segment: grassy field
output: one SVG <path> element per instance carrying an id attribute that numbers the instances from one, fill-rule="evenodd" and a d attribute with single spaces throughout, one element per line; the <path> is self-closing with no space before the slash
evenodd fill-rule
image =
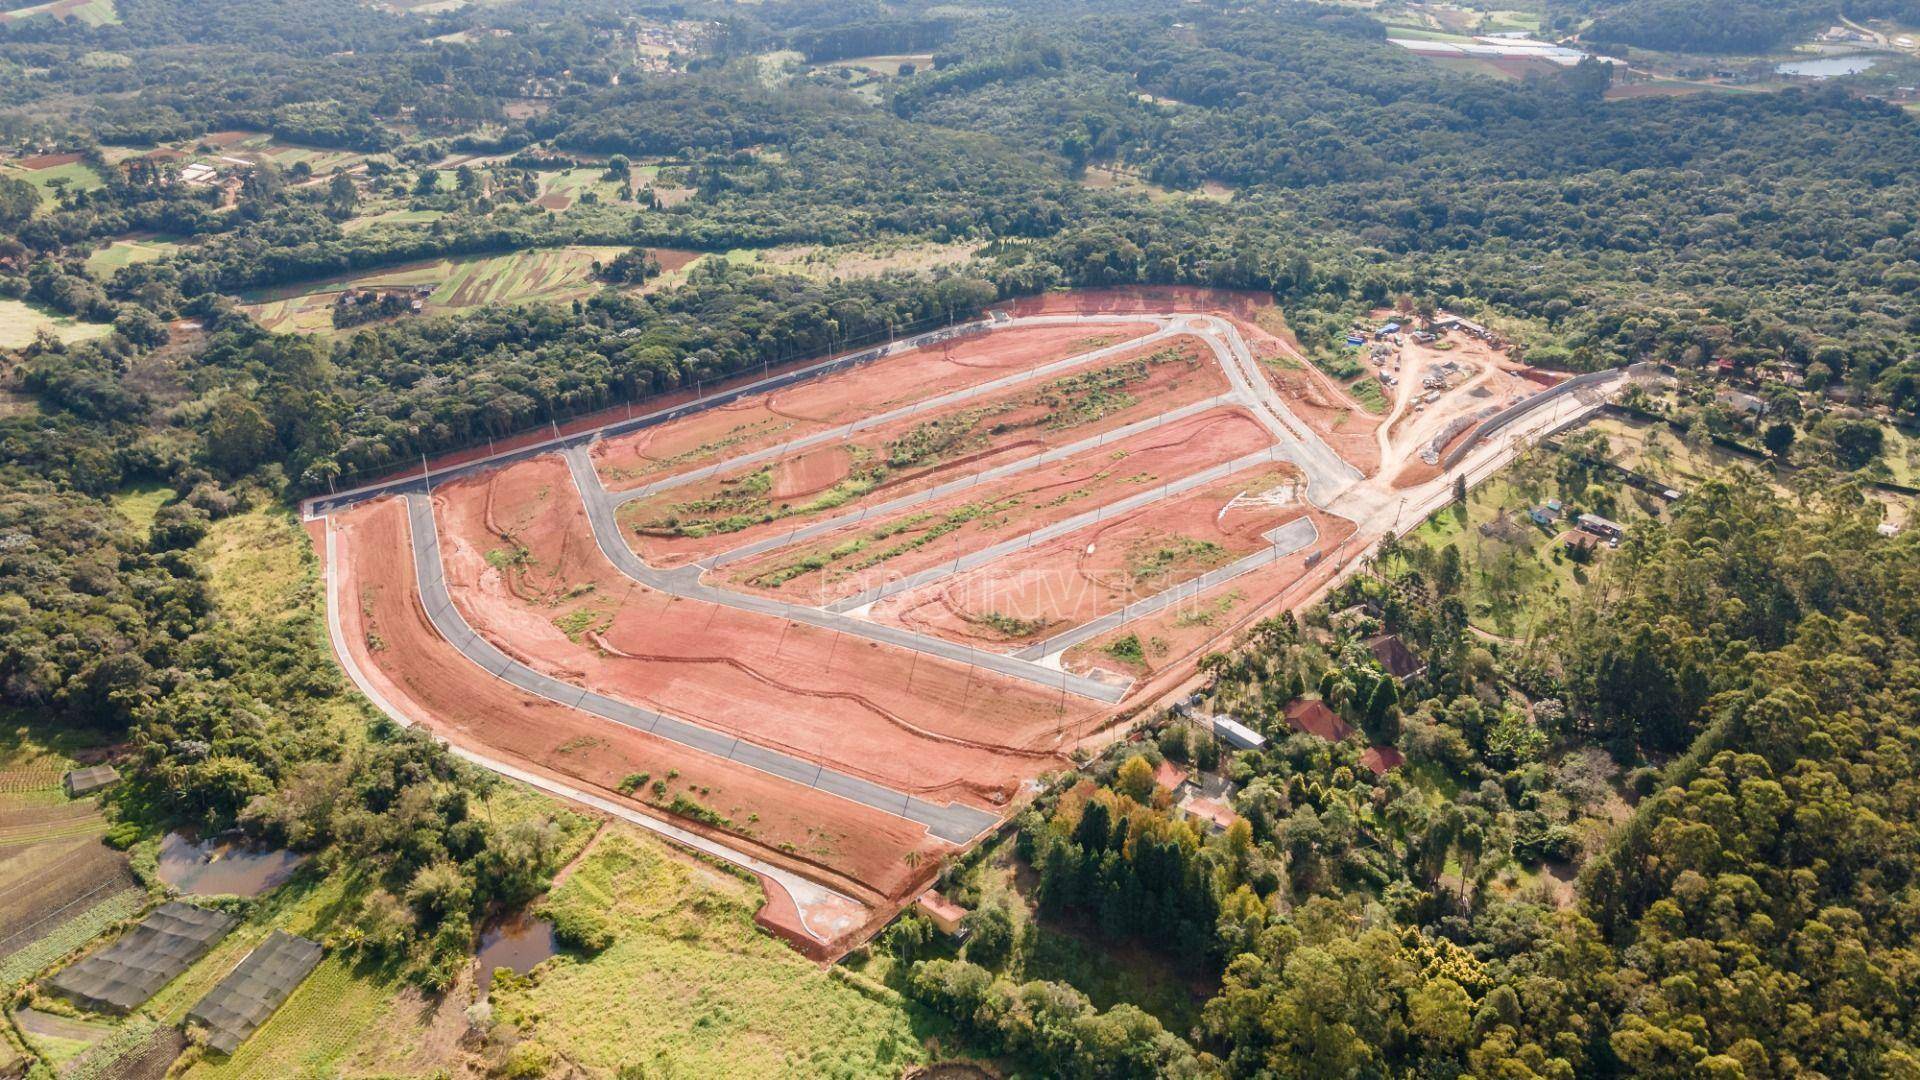
<path id="1" fill-rule="evenodd" d="M 173 497 L 173 490 L 166 485 L 150 484 L 127 488 L 111 497 L 114 508 L 131 522 L 139 532 L 144 533 L 150 530 L 158 510 Z"/>
<path id="2" fill-rule="evenodd" d="M 86 261 L 87 270 L 96 277 L 104 279 L 126 266 L 158 260 L 179 251 L 181 246 L 178 242 L 160 237 L 144 238 L 130 238 L 114 241 L 90 254 Z"/>
<path id="3" fill-rule="evenodd" d="M 429 224 L 446 216 L 445 211 L 397 208 L 383 210 L 354 217 L 343 225 L 343 230 L 350 233 L 378 226 L 408 226 Z"/>
<path id="4" fill-rule="evenodd" d="M 1437 551 L 1449 545 L 1457 547 L 1463 558 L 1469 619 L 1480 630 L 1505 637 L 1525 637 L 1589 579 L 1594 566 L 1608 557 L 1607 548 L 1596 549 L 1592 565 L 1583 567 L 1571 561 L 1555 538 L 1572 526 L 1565 520 L 1544 528 L 1527 518 L 1527 509 L 1553 496 L 1544 482 L 1531 482 L 1524 468 L 1501 473 L 1470 491 L 1465 508 L 1450 504 L 1408 534 L 1408 539 L 1425 543 Z M 1629 526 L 1644 518 L 1625 497 L 1618 506 L 1608 508 L 1607 515 Z M 1511 525 L 1505 538 L 1485 535 L 1480 528 L 1505 514 Z"/>
<path id="5" fill-rule="evenodd" d="M 10 163 L 0 168 L 0 174 L 31 183 L 41 190 L 43 207 L 53 203 L 58 189 L 89 191 L 103 187 L 106 182 L 93 168 L 84 162 L 77 161 L 46 168 L 32 169 Z"/>
<path id="6" fill-rule="evenodd" d="M 594 293 L 600 286 L 593 276 L 593 262 L 610 260 L 627 249 L 614 246 L 571 246 L 524 250 L 501 255 L 432 260 L 351 277 L 310 283 L 296 290 L 257 297 L 245 308 L 269 330 L 280 332 L 331 333 L 331 309 L 337 295 L 346 288 L 431 286 L 425 303 L 426 313 L 452 313 L 494 303 L 560 302 Z"/>
<path id="7" fill-rule="evenodd" d="M 1600 416 L 1580 428 L 1581 432 L 1597 432 L 1607 436 L 1611 460 L 1622 466 L 1648 475 L 1684 490 L 1715 476 L 1724 476 L 1737 469 L 1757 471 L 1757 463 L 1707 442 L 1692 444 L 1662 423 L 1642 421 L 1620 416 Z"/>
<path id="8" fill-rule="evenodd" d="M 616 181 L 605 179 L 605 166 L 589 165 L 571 169 L 539 174 L 539 198 L 551 201 L 541 204 L 563 209 L 590 192 L 603 202 L 618 201 L 621 187 Z M 635 183 L 645 183 L 647 179 L 641 170 L 635 169 Z"/>
<path id="9" fill-rule="evenodd" d="M 22 348 L 32 343 L 41 329 L 49 330 L 64 344 L 105 336 L 112 329 L 110 325 L 80 321 L 15 298 L 0 298 L 0 349 Z"/>
<path id="10" fill-rule="evenodd" d="M 921 272 L 963 263 L 979 250 L 979 244 L 906 241 L 878 241 L 871 243 L 839 246 L 793 245 L 762 249 L 736 249 L 724 255 L 730 262 L 758 266 L 772 271 L 796 273 L 823 280 L 849 277 L 870 276 L 899 271 Z M 660 277 L 653 285 L 672 276 L 671 272 Z"/>
<path id="11" fill-rule="evenodd" d="M 904 1006 L 876 999 L 822 971 L 754 926 L 751 918 L 761 900 L 758 886 L 670 854 L 656 841 L 627 827 L 610 827 L 555 896 L 588 902 L 618 929 L 613 945 L 591 959 L 564 955 L 542 966 L 527 985 L 506 984 L 494 991 L 495 1020 L 518 1027 L 528 1040 L 563 1054 L 588 1075 L 705 1076 L 816 1075 L 894 1077 L 923 1054 L 917 1025 Z"/>

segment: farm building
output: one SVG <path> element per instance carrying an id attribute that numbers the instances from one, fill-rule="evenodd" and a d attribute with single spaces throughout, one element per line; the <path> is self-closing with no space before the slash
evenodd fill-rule
<path id="1" fill-rule="evenodd" d="M 1353 730 L 1332 711 L 1322 700 L 1301 698 L 1290 703 L 1285 710 L 1286 719 L 1297 730 L 1334 742 L 1344 741 Z"/>
<path id="2" fill-rule="evenodd" d="M 1397 634 L 1382 634 L 1369 639 L 1366 644 L 1369 650 L 1384 671 L 1395 678 L 1404 681 L 1418 678 L 1425 673 L 1427 666 Z"/>
<path id="3" fill-rule="evenodd" d="M 1264 748 L 1266 741 L 1264 736 L 1227 716 L 1217 715 L 1212 718 L 1211 725 L 1215 737 L 1238 749 L 1245 750 L 1258 750 Z"/>
<path id="4" fill-rule="evenodd" d="M 114 766 L 102 764 L 70 771 L 64 776 L 63 784 L 69 797 L 76 798 L 94 793 L 117 784 L 121 778 Z"/>
<path id="5" fill-rule="evenodd" d="M 968 911 L 935 890 L 929 889 L 917 898 L 915 905 L 935 926 L 948 935 L 957 938 L 963 935 L 961 923 Z"/>
<path id="6" fill-rule="evenodd" d="M 321 960 L 323 951 L 317 943 L 276 929 L 188 1012 L 188 1020 L 208 1029 L 207 1045 L 229 1055 L 278 1009 Z"/>
<path id="7" fill-rule="evenodd" d="M 1616 541 L 1624 537 L 1625 533 L 1624 527 L 1615 522 L 1591 513 L 1585 513 L 1578 518 L 1578 525 L 1584 531 L 1611 541 Z"/>
<path id="8" fill-rule="evenodd" d="M 52 981 L 50 989 L 87 1009 L 121 1015 L 140 1005 L 205 954 L 229 932 L 238 920 L 225 913 L 175 901 L 163 904 L 121 939 L 60 972 Z"/>

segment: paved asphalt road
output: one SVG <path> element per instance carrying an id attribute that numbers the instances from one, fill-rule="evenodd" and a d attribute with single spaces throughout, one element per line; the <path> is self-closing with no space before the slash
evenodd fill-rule
<path id="1" fill-rule="evenodd" d="M 931 834 L 957 844 L 965 843 L 1000 820 L 994 813 L 953 803 L 940 806 L 791 755 L 620 701 L 539 673 L 510 658 L 475 632 L 454 606 L 443 574 L 431 498 L 420 492 L 406 493 L 415 567 L 423 605 L 435 629 L 462 654 L 497 677 L 538 696 L 829 793 L 925 825 Z"/>

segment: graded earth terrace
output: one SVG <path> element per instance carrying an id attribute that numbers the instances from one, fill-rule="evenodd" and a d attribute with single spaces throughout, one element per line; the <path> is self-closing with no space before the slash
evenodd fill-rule
<path id="1" fill-rule="evenodd" d="M 1236 294 L 1135 290 L 1051 295 L 973 324 L 816 365 L 508 453 L 311 501 L 305 510 L 329 556 L 330 624 L 347 669 L 398 721 L 423 724 L 473 759 L 606 809 L 759 873 L 770 897 L 761 922 L 816 956 L 841 952 L 928 884 L 944 857 L 981 837 L 1015 810 L 1036 781 L 1122 733 L 1128 718 L 1183 688 L 1201 655 L 1263 616 L 1311 602 L 1377 539 L 1445 503 L 1454 477 L 1497 468 L 1525 437 L 1575 421 L 1598 403 L 1461 336 L 1446 352 L 1405 348 L 1382 416 L 1298 354 L 1268 304 Z"/>

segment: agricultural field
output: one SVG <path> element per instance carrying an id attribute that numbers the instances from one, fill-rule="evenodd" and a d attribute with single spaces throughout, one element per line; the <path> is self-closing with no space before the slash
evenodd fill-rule
<path id="1" fill-rule="evenodd" d="M 13 298 L 0 298 L 0 349 L 16 349 L 30 345 L 43 330 L 51 333 L 64 344 L 105 336 L 113 328 L 107 324 L 87 322 L 49 311 L 31 302 Z"/>
<path id="2" fill-rule="evenodd" d="M 627 248 L 610 246 L 573 246 L 518 251 L 503 255 L 431 260 L 348 277 L 328 279 L 256 295 L 245 308 L 266 328 L 277 332 L 332 333 L 331 311 L 338 296 L 347 289 L 424 287 L 429 290 L 423 297 L 425 314 L 450 314 L 491 304 L 561 302 L 593 293 L 601 287 L 594 275 L 594 263 L 613 259 Z"/>
<path id="3" fill-rule="evenodd" d="M 0 175 L 28 182 L 40 189 L 43 208 L 52 205 L 59 190 L 90 191 L 104 186 L 105 181 L 93 167 L 80 159 L 76 152 L 0 160 Z M 7 14 L 19 17 L 24 8 Z M 0 23 L 4 23 L 8 15 L 0 15 Z"/>
<path id="4" fill-rule="evenodd" d="M 771 890 L 762 921 L 831 952 L 838 934 L 896 909 L 924 884 L 940 853 L 1002 817 L 1032 782 L 1098 741 L 1135 696 L 1191 673 L 1195 657 L 1276 605 L 1306 602 L 1371 537 L 1446 497 L 1445 475 L 1393 486 L 1430 425 L 1524 399 L 1540 387 L 1492 366 L 1423 404 L 1421 421 L 1398 429 L 1304 361 L 1283 320 L 1257 302 L 1203 292 L 1077 293 L 1016 306 L 995 329 L 893 351 L 883 359 L 710 400 L 693 394 L 674 416 L 634 418 L 569 451 L 461 467 L 405 500 L 360 493 L 322 503 L 339 559 L 343 647 L 381 693 L 447 739 L 584 784 L 598 796 L 694 826 L 745 865 L 759 859 L 839 894 L 829 902 L 788 881 L 799 923 Z M 795 774 L 857 794 L 824 802 Z M 503 678 L 475 681 L 474 656 L 486 654 Z M 743 768 L 742 747 L 775 763 Z M 410 550 L 442 572 L 423 580 Z"/>
<path id="5" fill-rule="evenodd" d="M 0 711 L 0 994 L 8 998 L 45 969 L 144 907 L 147 895 L 123 854 L 101 842 L 109 826 L 95 798 L 68 799 L 62 787 L 62 776 L 87 758 L 98 761 L 100 749 L 84 736 L 57 730 L 43 718 L 22 711 Z M 28 1026 L 9 1025 L 0 1040 L 0 1064 L 29 1048 L 63 1061 L 86 1049 L 86 1042 L 70 1036 L 93 1033 L 89 1029 L 67 1028 L 49 1036 L 44 1048 Z M 19 1043 L 21 1030 L 31 1045 Z"/>
<path id="6" fill-rule="evenodd" d="M 44 14 L 62 20 L 75 20 L 94 27 L 118 24 L 121 20 L 114 0 L 47 0 L 47 2 L 32 4 L 0 13 L 0 25 L 19 23 Z"/>

